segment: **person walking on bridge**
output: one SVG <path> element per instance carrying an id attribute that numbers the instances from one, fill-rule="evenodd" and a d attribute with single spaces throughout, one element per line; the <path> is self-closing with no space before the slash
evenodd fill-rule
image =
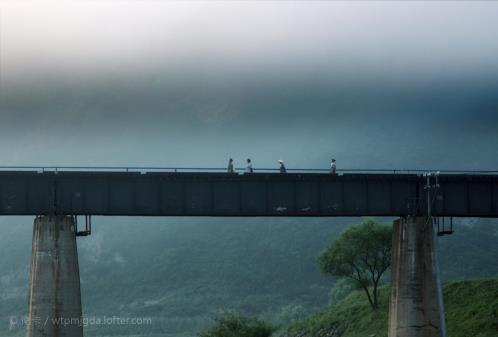
<path id="1" fill-rule="evenodd" d="M 246 171 L 244 172 L 249 173 L 253 173 L 253 168 L 252 164 L 251 159 L 248 158 L 247 161 Z"/>
<path id="2" fill-rule="evenodd" d="M 284 164 L 283 160 L 279 160 L 277 161 L 280 165 L 280 169 L 279 167 L 280 173 L 286 173 L 286 168 Z"/>
<path id="3" fill-rule="evenodd" d="M 330 173 L 334 175 L 337 174 L 336 169 L 336 161 L 335 159 L 331 159 L 331 164 Z"/>
<path id="4" fill-rule="evenodd" d="M 230 173 L 234 173 L 234 167 L 233 160 L 234 159 L 230 158 L 228 164 L 227 172 Z"/>

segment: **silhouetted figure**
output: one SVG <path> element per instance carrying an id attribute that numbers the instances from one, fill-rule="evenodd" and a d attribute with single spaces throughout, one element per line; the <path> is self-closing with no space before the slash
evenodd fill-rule
<path id="1" fill-rule="evenodd" d="M 244 172 L 249 173 L 253 173 L 253 167 L 251 161 L 252 160 L 248 158 L 247 161 L 246 171 Z"/>
<path id="2" fill-rule="evenodd" d="M 278 162 L 280 165 L 280 173 L 286 173 L 286 170 L 283 160 L 278 160 Z"/>
<path id="3" fill-rule="evenodd" d="M 230 158 L 228 164 L 227 172 L 230 173 L 234 173 L 234 169 L 233 160 L 234 159 Z"/>
<path id="4" fill-rule="evenodd" d="M 331 163 L 330 173 L 335 175 L 336 173 L 337 175 L 336 170 L 336 161 L 337 160 L 333 159 L 332 158 Z"/>

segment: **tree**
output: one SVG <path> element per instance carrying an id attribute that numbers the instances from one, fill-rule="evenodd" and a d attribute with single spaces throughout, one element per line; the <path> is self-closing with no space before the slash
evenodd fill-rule
<path id="1" fill-rule="evenodd" d="M 225 313 L 225 314 L 214 319 L 215 323 L 213 327 L 207 331 L 200 334 L 200 337 L 270 337 L 274 330 L 274 328 L 268 324 L 255 318 L 246 317 L 236 313 Z"/>
<path id="2" fill-rule="evenodd" d="M 391 261 L 391 250 L 392 228 L 389 226 L 377 224 L 372 220 L 366 220 L 359 224 L 350 227 L 341 233 L 340 237 L 336 240 L 324 251 L 319 255 L 319 263 L 321 272 L 344 278 L 349 278 L 357 282 L 358 286 L 365 291 L 369 302 L 373 310 L 378 309 L 378 287 L 385 271 L 390 267 Z"/>

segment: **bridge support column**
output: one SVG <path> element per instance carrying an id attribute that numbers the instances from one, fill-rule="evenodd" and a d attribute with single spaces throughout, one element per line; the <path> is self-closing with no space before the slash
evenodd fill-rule
<path id="1" fill-rule="evenodd" d="M 83 337 L 81 300 L 79 271 L 74 218 L 66 216 L 43 216 L 35 218 L 33 233 L 32 254 L 29 295 L 29 312 L 27 337 Z"/>
<path id="2" fill-rule="evenodd" d="M 393 230 L 391 292 L 389 318 L 389 337 L 445 337 L 445 329 L 444 312 L 436 251 L 436 243 L 432 221 L 427 221 L 427 217 L 408 217 L 410 218 L 395 220 Z"/>

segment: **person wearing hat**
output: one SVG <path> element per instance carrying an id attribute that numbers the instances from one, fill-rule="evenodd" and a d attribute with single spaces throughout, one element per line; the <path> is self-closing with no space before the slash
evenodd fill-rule
<path id="1" fill-rule="evenodd" d="M 229 160 L 227 171 L 229 173 L 234 173 L 234 169 L 233 160 L 231 157 Z"/>
<path id="2" fill-rule="evenodd" d="M 283 160 L 278 160 L 278 162 L 280 165 L 280 173 L 286 173 L 286 170 Z"/>
<path id="3" fill-rule="evenodd" d="M 335 175 L 336 173 L 336 161 L 337 160 L 333 159 L 331 161 L 331 166 L 330 173 Z"/>

